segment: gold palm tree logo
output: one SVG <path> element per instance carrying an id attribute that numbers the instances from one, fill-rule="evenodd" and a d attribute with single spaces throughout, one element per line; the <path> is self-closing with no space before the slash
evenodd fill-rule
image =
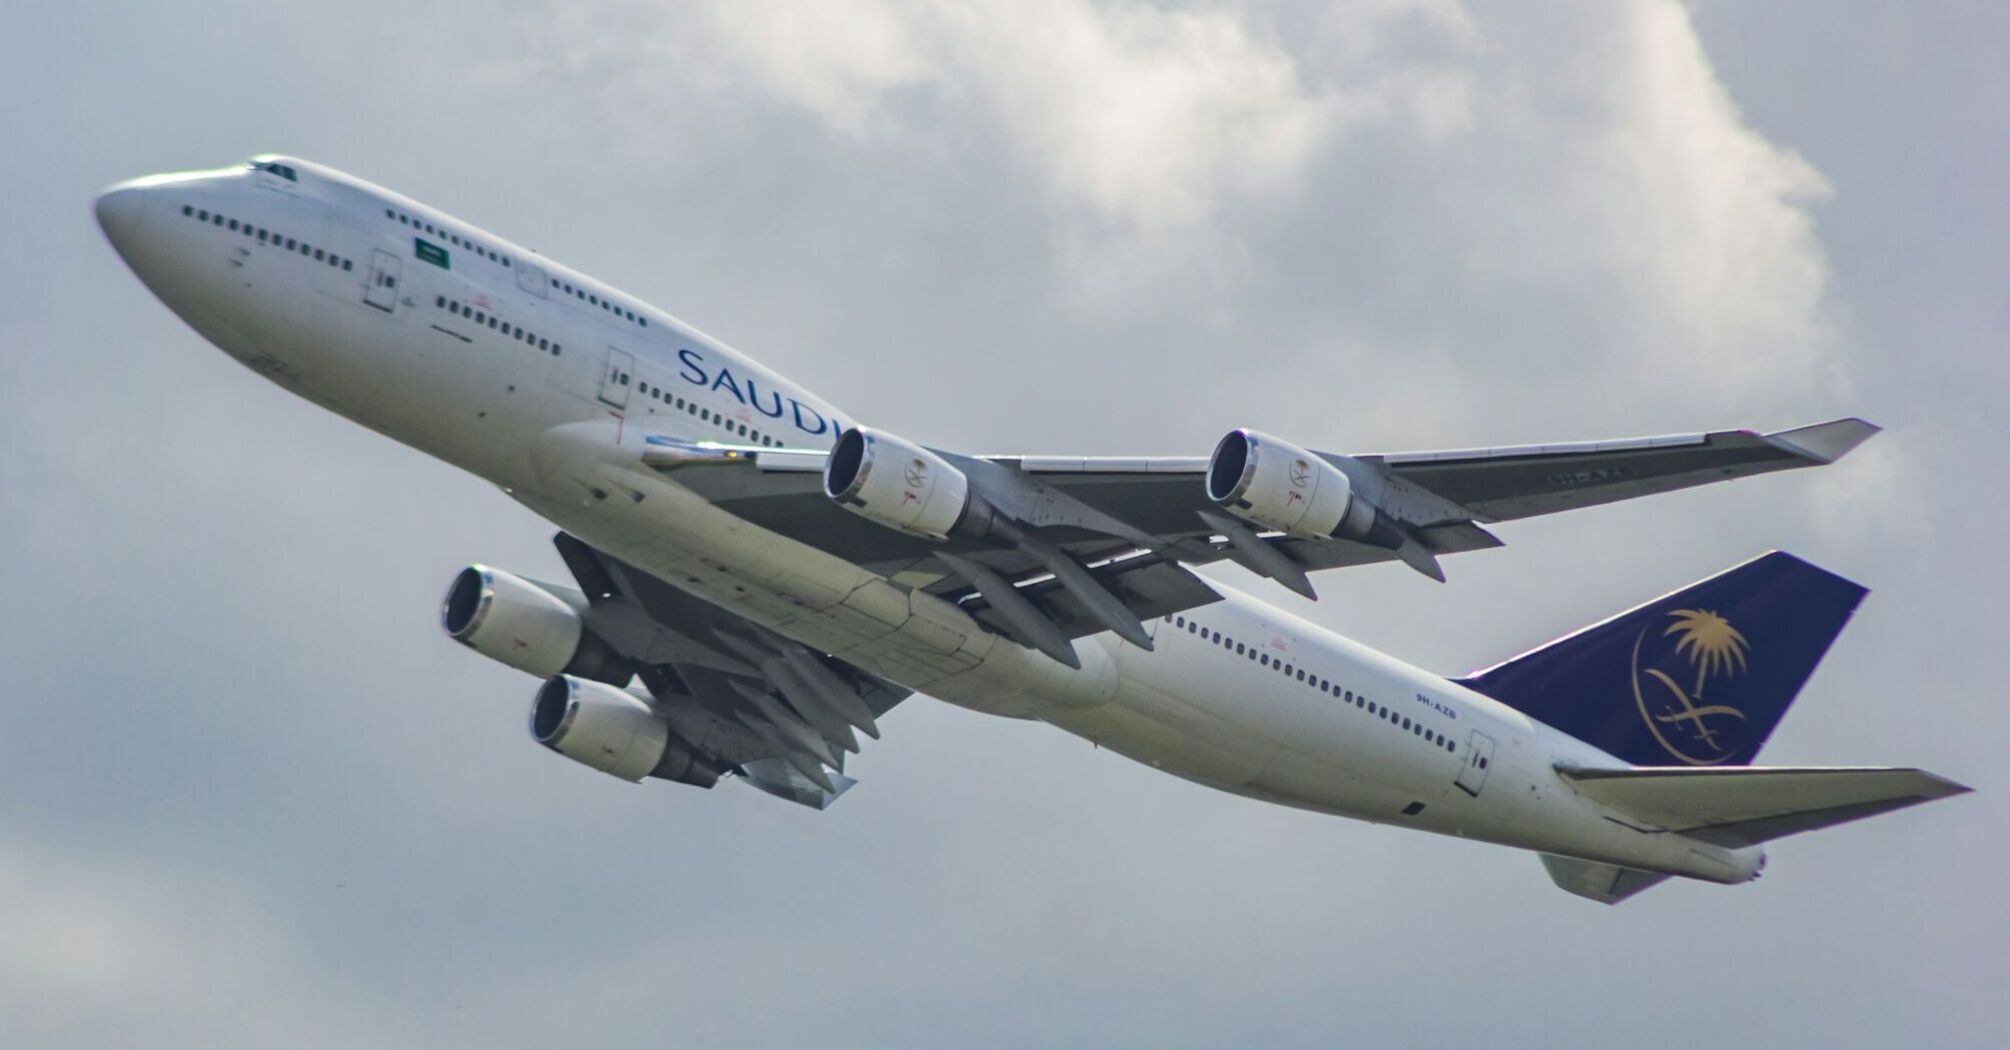
<path id="1" fill-rule="evenodd" d="M 1717 612 L 1703 609 L 1677 609 L 1668 614 L 1673 621 L 1662 633 L 1664 637 L 1675 636 L 1674 654 L 1688 658 L 1696 672 L 1693 689 L 1685 690 L 1672 676 L 1657 667 L 1640 668 L 1640 648 L 1651 628 L 1642 631 L 1634 646 L 1634 696 L 1651 732 L 1668 753 L 1695 766 L 1715 764 L 1731 757 L 1733 751 L 1722 744 L 1709 720 L 1720 716 L 1745 721 L 1747 716 L 1733 705 L 1703 703 L 1704 688 L 1713 676 L 1725 677 L 1745 672 L 1750 644 L 1742 634 Z M 1664 733 L 1662 727 L 1687 729 L 1692 740 L 1710 749 L 1703 755 L 1694 754 Z M 1643 678 L 1657 683 L 1666 695 L 1659 710 L 1653 710 L 1642 690 Z"/>
<path id="2" fill-rule="evenodd" d="M 1696 684 L 1691 694 L 1693 699 L 1701 700 L 1706 682 L 1712 675 L 1741 673 L 1746 669 L 1749 644 L 1739 631 L 1714 611 L 1698 609 L 1678 609 L 1668 614 L 1676 621 L 1664 631 L 1664 636 L 1677 634 L 1675 653 L 1688 656 L 1697 669 Z"/>

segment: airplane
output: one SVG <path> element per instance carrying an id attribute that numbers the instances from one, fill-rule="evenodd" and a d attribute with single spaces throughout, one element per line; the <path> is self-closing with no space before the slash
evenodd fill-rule
<path id="1" fill-rule="evenodd" d="M 613 777 L 710 787 L 727 778 L 820 810 L 852 787 L 845 760 L 914 691 L 985 714 L 1044 722 L 1158 770 L 1255 800 L 1534 851 L 1560 888 L 1611 905 L 1672 877 L 1735 885 L 1759 876 L 1770 840 L 1968 791 L 1951 780 L 1906 767 L 1756 767 L 1752 761 L 1867 591 L 1782 551 L 1764 555 L 1477 673 L 1449 679 L 1382 654 L 1193 570 L 1227 561 L 1310 599 L 1314 571 L 1393 561 L 1442 582 L 1441 558 L 1503 545 L 1488 525 L 1838 460 L 1878 429 L 1853 417 L 1768 433 L 1737 429 L 1636 439 L 1413 453 L 1329 454 L 1250 428 L 1229 432 L 1207 456 L 972 455 L 923 445 L 856 418 L 666 312 L 449 214 L 324 165 L 267 153 L 223 169 L 146 176 L 107 188 L 93 203 L 102 233 L 145 287 L 207 341 L 287 391 L 485 479 L 554 526 L 566 585 L 473 564 L 452 579 L 441 608 L 445 632 L 475 652 L 537 677 L 528 726 L 538 744 Z"/>

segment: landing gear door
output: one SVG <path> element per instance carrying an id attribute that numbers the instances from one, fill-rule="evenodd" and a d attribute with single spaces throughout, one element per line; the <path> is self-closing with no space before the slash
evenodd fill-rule
<path id="1" fill-rule="evenodd" d="M 372 263 L 364 298 L 366 303 L 388 313 L 394 312 L 399 292 L 398 287 L 401 271 L 401 261 L 398 256 L 383 250 L 373 250 Z"/>
<path id="2" fill-rule="evenodd" d="M 1465 750 L 1465 761 L 1455 782 L 1457 787 L 1474 797 L 1478 797 L 1488 776 L 1494 751 L 1494 740 L 1482 732 L 1474 730 Z"/>
<path id="3" fill-rule="evenodd" d="M 633 356 L 624 351 L 610 346 L 599 395 L 600 400 L 614 407 L 623 408 L 627 405 L 632 382 Z"/>

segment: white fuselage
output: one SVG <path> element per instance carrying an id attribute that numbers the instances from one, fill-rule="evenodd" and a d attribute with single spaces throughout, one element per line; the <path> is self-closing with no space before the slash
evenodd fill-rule
<path id="1" fill-rule="evenodd" d="M 1471 691 L 1218 584 L 1224 600 L 1150 623 L 1150 652 L 1104 634 L 1076 641 L 1080 671 L 986 631 L 959 608 L 916 588 L 931 581 L 887 578 L 735 516 L 638 461 L 644 433 L 763 447 L 827 449 L 848 419 L 822 399 L 647 304 L 428 207 L 340 173 L 285 157 L 258 166 L 136 180 L 100 198 L 100 222 L 130 266 L 165 303 L 219 348 L 298 395 L 482 477 L 569 532 L 721 607 L 895 683 L 977 711 L 1048 722 L 1150 766 L 1220 789 L 1286 805 L 1725 883 L 1750 879 L 1763 860 L 1760 849 L 1732 850 L 1628 824 L 1571 789 L 1554 767 L 1624 767 L 1617 759 Z M 435 262 L 417 253 L 419 239 L 447 253 Z"/>

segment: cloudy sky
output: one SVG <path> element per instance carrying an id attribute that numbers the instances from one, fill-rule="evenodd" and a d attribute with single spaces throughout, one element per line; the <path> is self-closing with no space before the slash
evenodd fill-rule
<path id="1" fill-rule="evenodd" d="M 0 255 L 0 648 L 10 680 L 0 755 L 0 1045 L 53 1047 L 707 1045 L 1447 1045 L 2004 1045 L 2009 1039 L 2003 697 L 2005 366 L 2010 7 L 1969 3 L 1386 0 L 1328 4 L 1089 4 L 1086 0 L 359 3 L 30 4 L 0 34 L 6 252 Z M 863 785 L 821 815 L 736 787 L 630 786 L 554 758 L 524 735 L 531 681 L 449 643 L 434 624 L 439 591 L 468 560 L 557 575 L 546 527 L 487 486 L 289 397 L 205 345 L 129 276 L 90 221 L 90 195 L 120 177 L 226 163 L 265 149 L 298 153 L 392 186 L 632 290 L 805 382 L 864 420 L 967 451 L 1203 454 L 1225 428 L 1254 424 L 1323 449 L 1372 452 L 1869 417 L 1888 429 L 1843 466 L 1502 528 L 1508 548 L 1452 560 L 1444 587 L 1392 566 L 1328 577 L 1311 617 L 1425 666 L 1457 673 L 1775 546 L 1861 579 L 1875 592 L 1769 746 L 1769 762 L 1919 764 L 1978 787 L 1976 795 L 1776 845 L 1765 880 L 1738 888 L 1674 883 L 1610 909 L 1556 891 L 1532 856 L 1262 806 L 1154 774 L 1057 732 L 911 699 L 856 765 Z"/>

